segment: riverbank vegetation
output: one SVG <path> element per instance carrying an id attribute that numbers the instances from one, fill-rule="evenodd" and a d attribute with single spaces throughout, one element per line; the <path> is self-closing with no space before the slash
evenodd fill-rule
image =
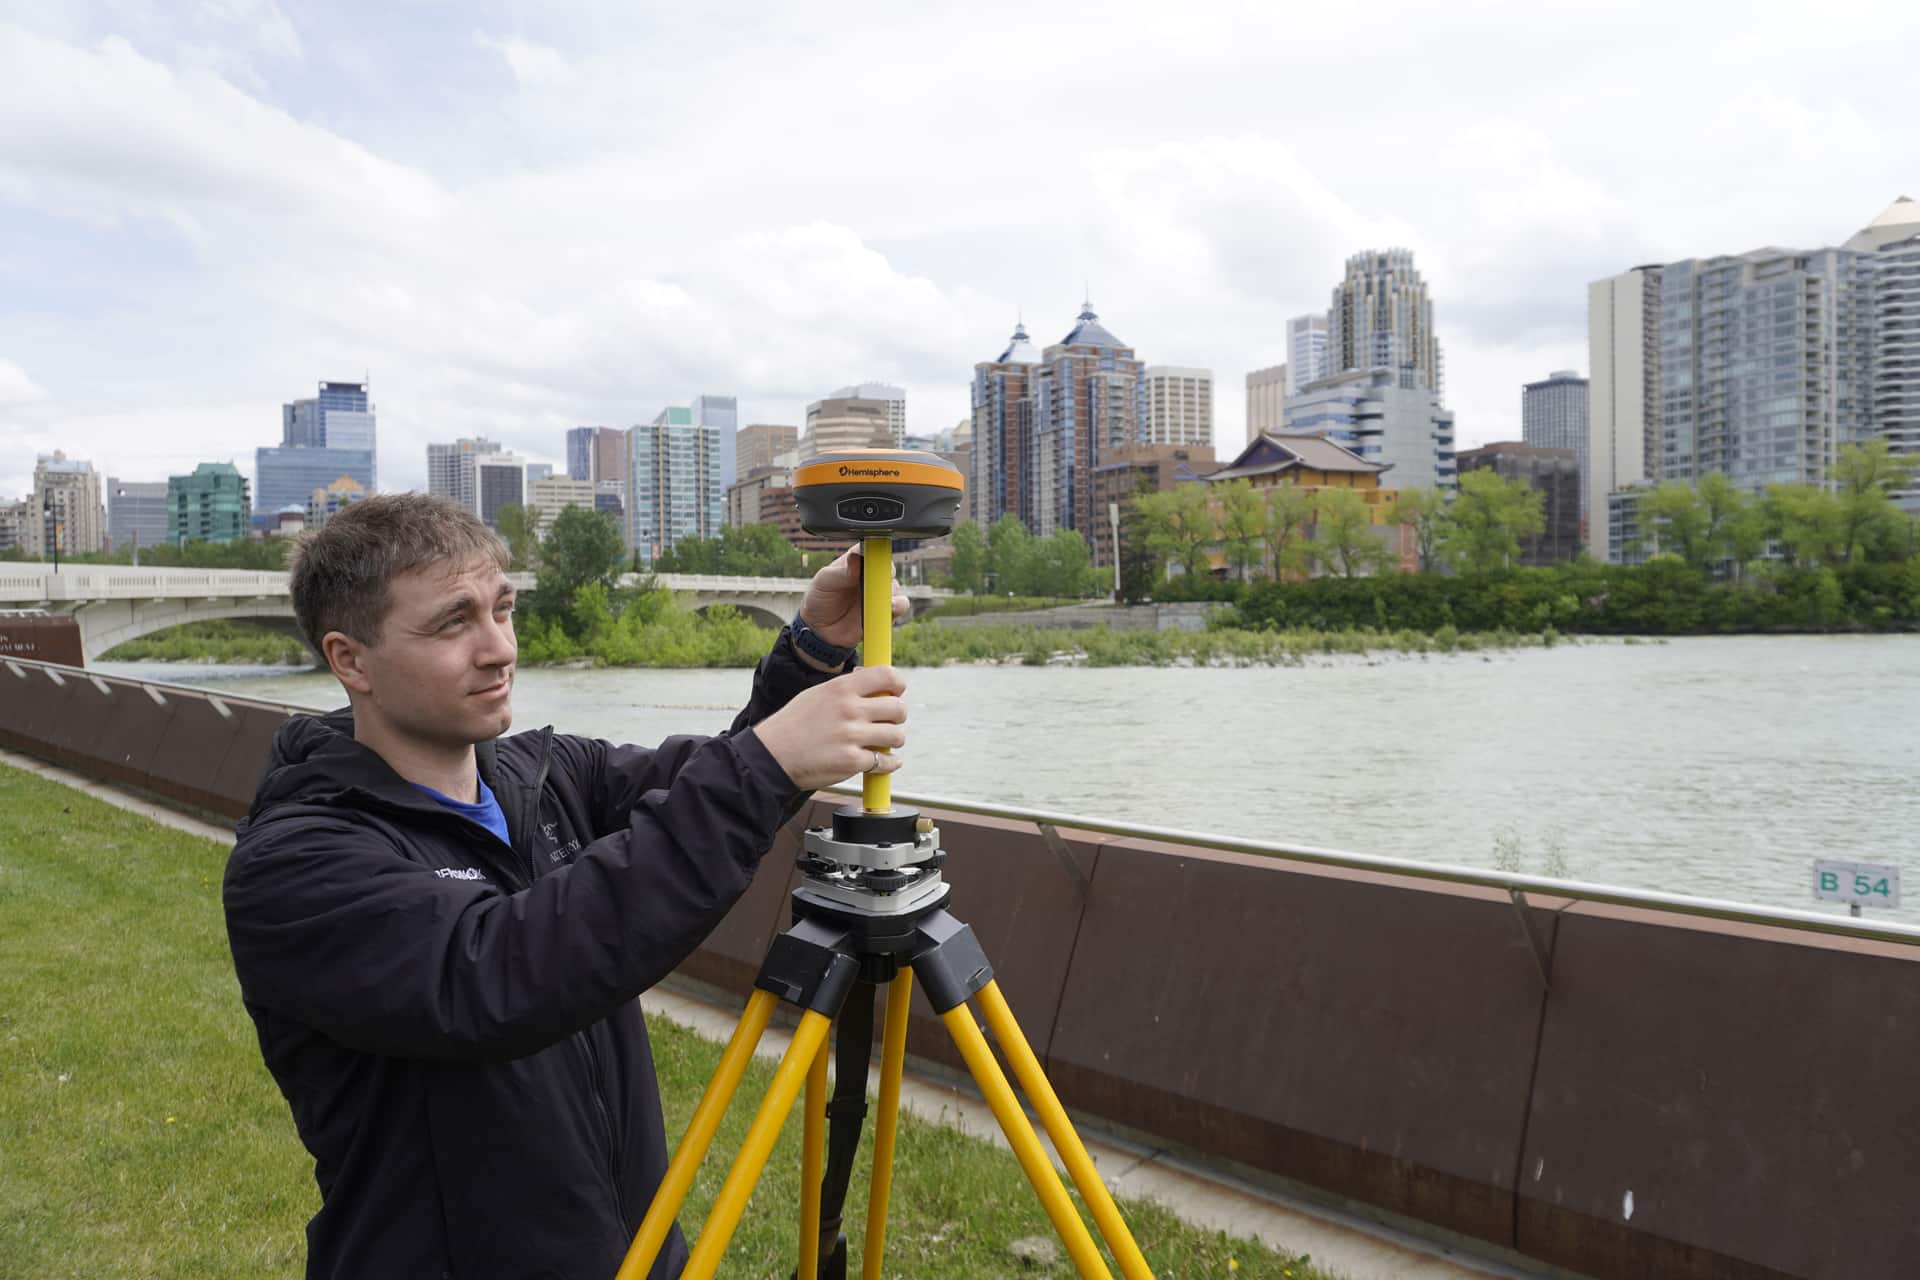
<path id="1" fill-rule="evenodd" d="M 0 768 L 0 1095 L 7 1158 L 0 1160 L 0 1273 L 25 1277 L 129 1276 L 213 1280 L 295 1275 L 303 1264 L 305 1223 L 318 1206 L 310 1158 L 299 1143 L 286 1104 L 264 1067 L 236 986 L 220 908 L 220 880 L 229 845 L 165 826 L 19 769 Z M 1053 1234 L 1011 1153 L 911 1114 L 900 1116 L 887 1253 L 904 1274 L 955 1279 L 1020 1272 L 1014 1242 Z M 1152 1201 L 1122 1201 L 1136 1238 L 1158 1275 L 1328 1278 L 1304 1258 L 1188 1224 Z M 798 1115 L 788 1123 L 728 1254 L 731 1275 L 780 1276 L 791 1267 L 800 1168 Z M 669 1134 L 681 1133 L 720 1057 L 722 1047 L 659 1017 L 648 1018 Z M 727 1114 L 704 1176 L 696 1181 L 680 1219 L 691 1229 L 704 1220 L 720 1181 L 721 1154 L 738 1150 L 754 1108 L 738 1103 Z M 867 1125 L 849 1204 L 864 1204 L 873 1126 Z M 767 1091 L 773 1064 L 755 1060 L 739 1096 L 758 1099 Z"/>
<path id="2" fill-rule="evenodd" d="M 214 620 L 181 625 L 123 643 L 102 655 L 103 661 L 126 662 L 176 662 L 269 665 L 307 665 L 314 657 L 303 642 L 292 634 L 244 622 Z"/>

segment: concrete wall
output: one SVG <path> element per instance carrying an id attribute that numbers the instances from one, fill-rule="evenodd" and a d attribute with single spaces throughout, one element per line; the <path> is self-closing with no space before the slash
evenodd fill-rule
<path id="1" fill-rule="evenodd" d="M 1912 1277 L 1920 1265 L 1920 1088 L 1920 948 L 1561 900 L 1532 902 L 1524 914 L 1500 891 L 1065 830 L 1051 843 L 1029 824 L 936 812 L 956 889 L 951 909 L 978 932 L 1012 1006 L 1068 1107 L 1182 1149 L 1539 1261 L 1602 1277 Z M 289 709 L 0 660 L 0 744 L 229 817 L 244 812 L 271 735 Z M 743 994 L 784 916 L 800 827 L 825 822 L 833 799 L 816 800 L 780 838 L 751 889 L 682 972 Z M 918 998 L 908 1045 L 924 1058 L 957 1065 L 942 1028 Z"/>
<path id="2" fill-rule="evenodd" d="M 1077 630 L 1105 626 L 1112 630 L 1171 630 L 1200 631 L 1205 629 L 1208 614 L 1228 606 L 1213 602 L 1170 602 L 1135 606 L 1071 605 L 1048 609 L 1010 611 L 954 616 L 937 616 L 932 620 L 939 625 L 953 627 L 1014 626 Z"/>

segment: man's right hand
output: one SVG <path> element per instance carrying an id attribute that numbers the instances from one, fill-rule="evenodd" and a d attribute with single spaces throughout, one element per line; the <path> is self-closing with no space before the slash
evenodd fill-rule
<path id="1" fill-rule="evenodd" d="M 865 667 L 808 689 L 754 727 L 755 734 L 798 789 L 811 790 L 840 782 L 859 772 L 891 773 L 902 766 L 898 755 L 876 753 L 875 748 L 896 750 L 905 744 L 905 683 L 891 666 Z"/>

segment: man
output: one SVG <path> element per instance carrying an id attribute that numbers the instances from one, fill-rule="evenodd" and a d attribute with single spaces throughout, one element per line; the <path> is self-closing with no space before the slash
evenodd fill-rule
<path id="1" fill-rule="evenodd" d="M 894 771 L 904 739 L 903 684 L 889 668 L 849 669 L 860 625 L 859 557 L 850 552 L 813 577 L 798 615 L 757 669 L 749 702 L 725 735 L 672 738 L 653 751 L 542 731 L 508 736 L 516 650 L 506 548 L 476 517 L 440 500 L 407 493 L 353 503 L 301 544 L 290 586 L 299 623 L 346 691 L 349 709 L 284 725 L 228 866 L 223 895 L 237 974 L 263 1053 L 313 1157 L 323 1205 L 308 1226 L 309 1278 L 535 1277 L 599 1280 L 613 1276 L 665 1170 L 667 1143 L 638 994 L 672 970 L 709 932 L 749 883 L 758 860 L 809 791 L 863 770 Z M 676 1228 L 652 1275 L 677 1276 L 687 1248 Z"/>

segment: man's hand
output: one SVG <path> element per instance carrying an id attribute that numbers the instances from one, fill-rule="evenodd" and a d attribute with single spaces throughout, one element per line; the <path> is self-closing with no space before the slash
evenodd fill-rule
<path id="1" fill-rule="evenodd" d="M 843 647 L 853 646 L 862 640 L 862 576 L 864 559 L 857 547 L 848 550 L 813 576 L 800 609 L 800 615 L 813 632 L 830 644 Z M 909 601 L 896 585 L 892 600 L 892 617 L 896 623 L 905 621 L 910 611 Z"/>
<path id="2" fill-rule="evenodd" d="M 754 726 L 756 735 L 799 790 L 811 790 L 837 783 L 859 772 L 891 773 L 901 767 L 899 756 L 878 753 L 875 748 L 897 749 L 905 743 L 906 706 L 901 696 L 906 686 L 892 667 L 862 668 L 800 692 L 780 710 Z"/>

